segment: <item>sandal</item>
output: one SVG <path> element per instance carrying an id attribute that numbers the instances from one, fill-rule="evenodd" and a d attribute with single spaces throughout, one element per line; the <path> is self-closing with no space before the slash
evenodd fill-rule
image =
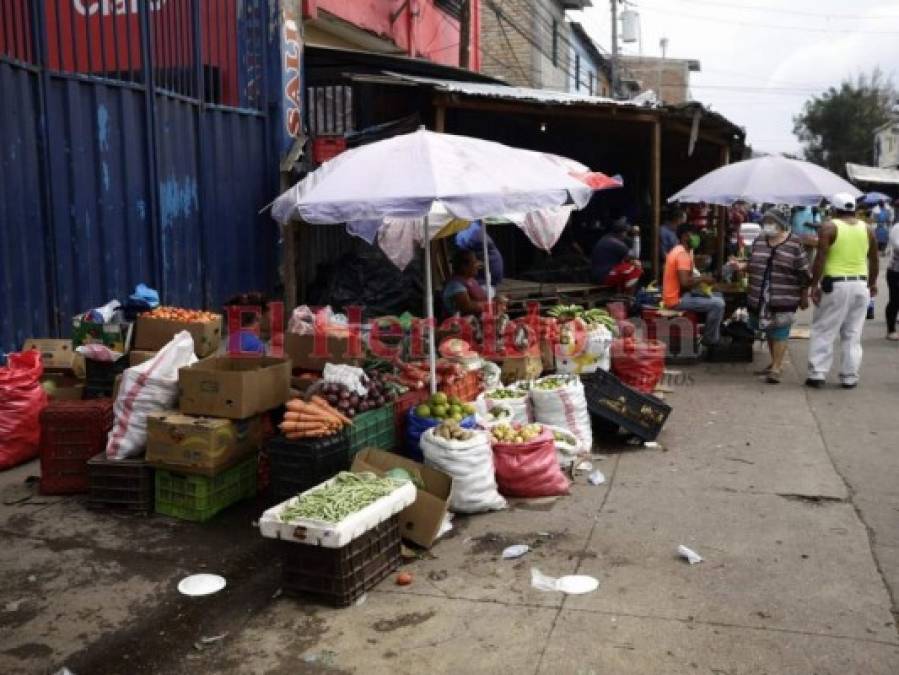
<path id="1" fill-rule="evenodd" d="M 766 376 L 766 382 L 770 384 L 779 384 L 781 381 L 781 372 L 777 370 L 770 369 Z"/>

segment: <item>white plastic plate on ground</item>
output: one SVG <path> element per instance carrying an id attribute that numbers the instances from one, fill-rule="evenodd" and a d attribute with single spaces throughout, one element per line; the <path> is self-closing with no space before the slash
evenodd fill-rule
<path id="1" fill-rule="evenodd" d="M 558 578 L 556 586 L 558 590 L 564 593 L 576 595 L 589 593 L 597 589 L 599 585 L 598 580 L 593 577 L 585 575 L 569 575 Z"/>
<path id="2" fill-rule="evenodd" d="M 336 480 L 335 477 L 265 511 L 259 521 L 260 532 L 264 537 L 329 548 L 340 548 L 409 506 L 416 500 L 417 490 L 411 481 L 403 482 L 391 493 L 377 500 L 368 506 L 348 516 L 338 523 L 331 523 L 309 519 L 297 519 L 288 523 L 282 521 L 280 515 L 283 510 L 301 496 L 320 489 Z"/>
<path id="3" fill-rule="evenodd" d="M 183 595 L 195 597 L 210 595 L 222 590 L 226 585 L 226 581 L 222 576 L 211 574 L 196 574 L 183 578 L 178 585 L 178 591 Z"/>

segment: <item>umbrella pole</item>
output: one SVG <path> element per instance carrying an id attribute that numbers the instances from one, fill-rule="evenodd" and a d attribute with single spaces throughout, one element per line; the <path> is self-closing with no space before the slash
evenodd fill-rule
<path id="1" fill-rule="evenodd" d="M 428 336 L 430 379 L 430 393 L 435 394 L 437 389 L 436 366 L 436 331 L 433 298 L 433 287 L 431 265 L 431 255 L 429 235 L 429 226 L 428 217 L 425 215 L 423 227 L 423 243 L 425 250 L 425 270 L 426 302 L 428 317 Z"/>
<path id="2" fill-rule="evenodd" d="M 492 303 L 492 281 L 488 255 L 487 224 L 482 219 L 482 240 L 485 277 L 488 306 L 488 312 L 492 314 L 491 301 Z"/>

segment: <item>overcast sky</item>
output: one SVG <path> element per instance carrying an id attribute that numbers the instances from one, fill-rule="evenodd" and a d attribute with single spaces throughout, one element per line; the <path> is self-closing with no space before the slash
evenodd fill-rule
<path id="1" fill-rule="evenodd" d="M 877 65 L 899 84 L 899 0 L 789 0 L 636 0 L 630 5 L 640 13 L 643 55 L 659 56 L 661 37 L 668 37 L 668 57 L 699 59 L 702 72 L 692 74 L 691 84 L 693 96 L 747 129 L 749 143 L 757 150 L 767 152 L 798 152 L 800 146 L 792 132 L 792 119 L 808 97 L 861 72 L 869 73 Z M 593 0 L 594 7 L 583 12 L 570 12 L 570 18 L 580 21 L 601 47 L 610 49 L 610 0 Z M 638 45 L 623 45 L 623 53 L 638 53 Z"/>

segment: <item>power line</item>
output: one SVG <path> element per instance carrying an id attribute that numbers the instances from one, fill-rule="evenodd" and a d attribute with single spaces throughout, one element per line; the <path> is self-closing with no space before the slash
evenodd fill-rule
<path id="1" fill-rule="evenodd" d="M 725 19 L 703 15 L 671 10 L 653 5 L 648 5 L 641 1 L 638 6 L 649 11 L 684 18 L 691 18 L 701 21 L 724 24 L 733 26 L 766 28 L 776 30 L 786 30 L 802 32 L 825 33 L 846 32 L 845 29 L 829 28 L 819 28 L 804 26 L 777 24 L 767 24 L 734 19 Z M 899 36 L 899 31 L 880 31 L 858 30 L 853 29 L 850 33 L 865 35 Z"/>

